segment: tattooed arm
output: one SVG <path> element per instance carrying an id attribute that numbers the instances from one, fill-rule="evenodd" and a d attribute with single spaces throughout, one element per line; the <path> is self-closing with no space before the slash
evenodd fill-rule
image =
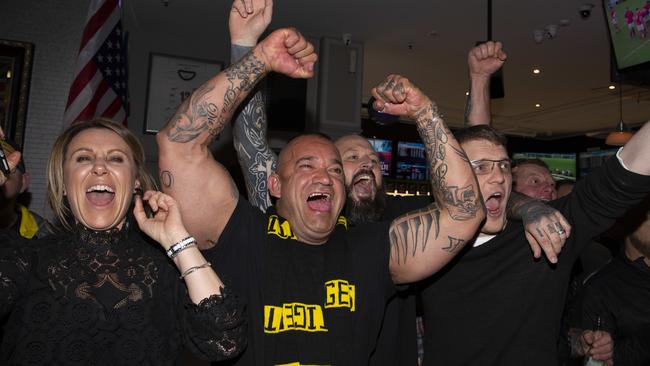
<path id="1" fill-rule="evenodd" d="M 464 152 L 447 127 L 438 113 L 436 105 L 406 78 L 396 75 L 391 75 L 381 84 L 371 91 L 376 100 L 374 107 L 378 110 L 394 115 L 407 116 L 415 120 L 421 138 L 425 146 L 431 179 L 432 190 L 437 206 L 432 205 L 399 217 L 392 222 L 389 230 L 390 246 L 390 269 L 394 283 L 413 282 L 424 278 L 436 272 L 452 259 L 475 234 L 485 216 L 485 212 L 478 184 Z"/>
<path id="2" fill-rule="evenodd" d="M 221 131 L 243 99 L 249 94 L 257 82 L 269 72 L 274 71 L 293 77 L 312 77 L 313 65 L 317 57 L 312 46 L 295 29 L 281 29 L 272 33 L 243 58 L 198 88 L 180 107 L 176 114 L 158 134 L 160 180 L 164 192 L 170 194 L 178 202 L 188 230 L 199 242 L 200 248 L 207 248 L 214 245 L 235 208 L 238 198 L 238 192 L 228 172 L 214 159 L 208 146 Z"/>
<path id="3" fill-rule="evenodd" d="M 496 42 L 488 41 L 473 48 L 469 51 L 468 58 L 468 62 L 470 78 L 470 93 L 467 99 L 465 113 L 465 126 L 482 125 L 490 125 L 491 121 L 490 98 L 490 77 L 501 68 L 507 57 L 500 42 Z"/>
<path id="4" fill-rule="evenodd" d="M 248 99 L 246 104 L 239 112 L 233 127 L 233 135 L 234 145 L 246 184 L 249 202 L 264 211 L 271 205 L 267 187 L 268 176 L 276 169 L 277 156 L 269 147 L 266 136 L 267 130 L 267 120 L 264 96 L 260 88 L 256 88 L 254 95 Z M 241 6 L 241 0 L 234 0 L 229 22 L 231 40 L 231 62 L 234 63 L 240 59 L 257 44 L 257 40 L 267 27 L 272 17 L 272 1 L 258 0 L 252 0 L 250 13 L 236 8 Z"/>
<path id="5" fill-rule="evenodd" d="M 551 263 L 557 263 L 557 257 L 561 250 L 566 240 L 570 236 L 571 226 L 562 214 L 557 210 L 541 201 L 516 192 L 512 191 L 508 203 L 507 210 L 508 218 L 522 221 L 525 228 L 525 234 L 535 258 L 540 258 L 542 250 Z"/>

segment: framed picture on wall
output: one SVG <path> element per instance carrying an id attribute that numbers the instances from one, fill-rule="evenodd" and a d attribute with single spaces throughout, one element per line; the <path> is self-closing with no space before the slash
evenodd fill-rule
<path id="1" fill-rule="evenodd" d="M 155 53 L 150 53 L 149 62 L 149 76 L 146 103 L 144 130 L 144 134 L 154 134 L 160 130 L 174 114 L 183 101 L 191 95 L 193 91 L 223 69 L 223 62 Z"/>
<path id="2" fill-rule="evenodd" d="M 0 123 L 4 131 L 7 138 L 13 141 L 22 147 L 24 138 L 29 92 L 31 73 L 33 61 L 34 45 L 30 43 L 10 40 L 0 40 Z"/>

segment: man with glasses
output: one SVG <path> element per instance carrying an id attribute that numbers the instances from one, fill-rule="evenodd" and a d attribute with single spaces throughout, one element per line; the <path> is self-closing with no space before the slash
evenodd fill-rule
<path id="1" fill-rule="evenodd" d="M 594 236 L 611 225 L 615 219 L 644 197 L 650 188 L 650 165 L 642 158 L 650 153 L 650 126 L 644 126 L 618 155 L 603 167 L 578 183 L 571 196 L 549 203 L 564 215 L 572 226 L 571 234 L 560 227 L 544 227 L 546 235 L 568 237 L 564 248 L 554 245 L 555 252 L 563 254 L 533 260 L 525 245 L 526 235 L 521 223 L 508 221 L 505 214 L 507 201 L 511 194 L 512 180 L 511 164 L 507 154 L 505 137 L 489 126 L 479 125 L 460 130 L 456 136 L 467 155 L 477 178 L 487 212 L 487 217 L 475 241 L 456 257 L 452 264 L 433 276 L 422 292 L 425 332 L 424 365 L 557 365 L 559 328 L 572 266 L 579 254 Z"/>

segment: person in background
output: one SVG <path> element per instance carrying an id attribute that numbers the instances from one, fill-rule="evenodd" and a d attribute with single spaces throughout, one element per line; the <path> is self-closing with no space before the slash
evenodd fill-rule
<path id="1" fill-rule="evenodd" d="M 13 231 L 25 239 L 40 238 L 52 233 L 53 229 L 49 222 L 37 214 L 31 211 L 24 205 L 18 202 L 21 195 L 25 194 L 28 188 L 30 176 L 25 166 L 24 160 L 20 151 L 15 143 L 5 140 L 1 140 L 0 144 L 6 156 L 15 154 L 21 158 L 13 170 L 11 170 L 0 190 L 0 229 L 5 229 Z"/>
<path id="2" fill-rule="evenodd" d="M 546 163 L 539 159 L 529 159 L 521 161 L 517 161 L 516 165 L 513 169 L 513 190 L 519 193 L 545 201 L 549 201 L 557 199 L 556 183 Z"/>
<path id="3" fill-rule="evenodd" d="M 153 181 L 146 171 L 142 144 L 125 126 L 108 120 L 98 119 L 71 125 L 55 141 L 47 166 L 48 199 L 63 229 L 55 234 L 30 241 L 0 242 L 0 316 L 8 317 L 0 349 L 0 364 L 21 364 L 174 365 L 181 349 L 185 346 L 202 358 L 216 361 L 235 356 L 246 347 L 244 307 L 222 282 L 198 249 L 195 241 L 187 232 L 175 200 L 153 189 Z M 18 163 L 17 152 L 8 157 L 12 170 Z M 146 201 L 153 215 L 148 218 L 142 203 Z M 7 183 L 7 177 L 0 173 L 0 185 Z M 147 241 L 145 234 L 158 243 Z"/>
<path id="4" fill-rule="evenodd" d="M 575 334 L 581 336 L 572 342 L 574 355 L 585 356 L 593 355 L 595 339 L 604 338 L 605 332 L 610 334 L 608 346 L 599 351 L 607 361 L 606 365 L 634 366 L 650 364 L 650 195 L 642 203 L 629 211 L 617 221 L 617 230 L 622 236 L 622 246 L 612 261 L 587 280 L 579 302 L 581 316 L 576 318 L 574 326 L 585 331 Z M 601 339 L 599 343 L 605 343 Z"/>

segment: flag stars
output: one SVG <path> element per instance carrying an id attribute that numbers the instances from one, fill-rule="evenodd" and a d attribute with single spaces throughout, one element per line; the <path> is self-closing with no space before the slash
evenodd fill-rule
<path id="1" fill-rule="evenodd" d="M 113 75 L 112 74 L 112 72 L 110 68 L 107 68 L 104 70 L 106 75 L 109 76 Z"/>
<path id="2" fill-rule="evenodd" d="M 111 55 L 108 55 L 107 58 L 107 62 L 110 63 L 112 62 L 113 58 Z"/>

